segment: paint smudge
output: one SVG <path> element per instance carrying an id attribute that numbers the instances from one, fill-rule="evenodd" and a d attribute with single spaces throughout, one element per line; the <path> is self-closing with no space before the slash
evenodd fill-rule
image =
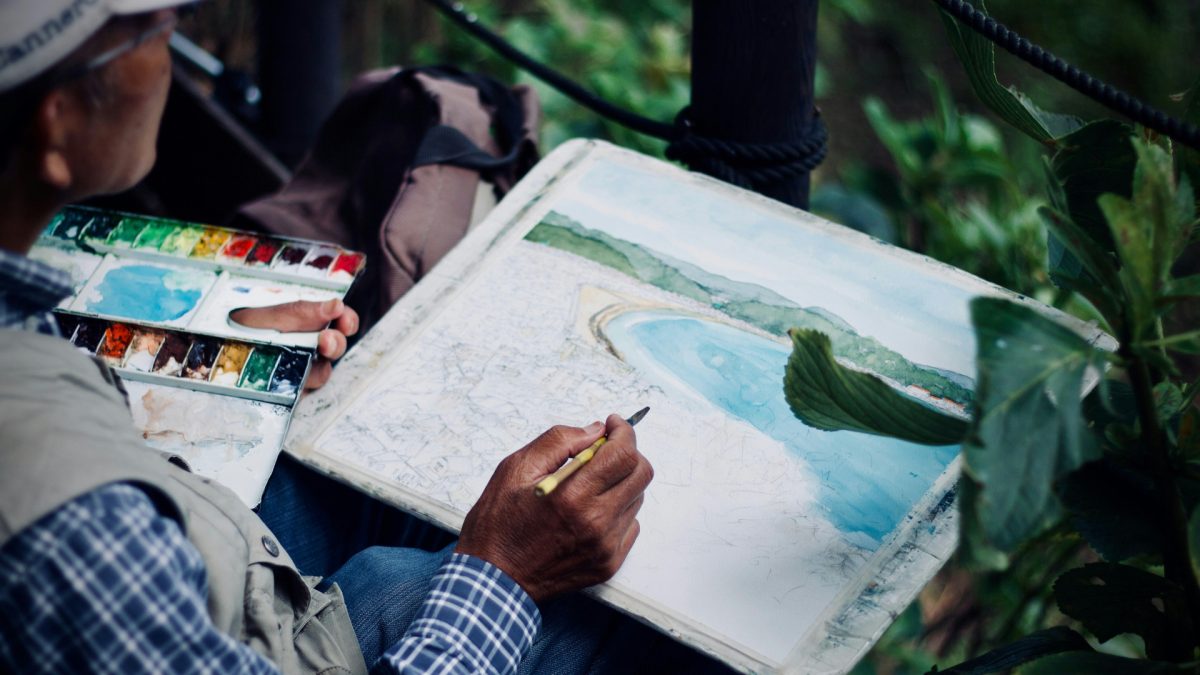
<path id="1" fill-rule="evenodd" d="M 108 214 L 98 213 L 92 217 L 83 237 L 93 244 L 104 244 L 112 233 L 117 227 L 120 220 L 116 217 Z"/>
<path id="2" fill-rule="evenodd" d="M 166 333 L 158 330 L 138 328 L 135 332 L 123 365 L 124 368 L 143 372 L 149 372 L 153 369 L 158 353 L 166 338 Z"/>
<path id="3" fill-rule="evenodd" d="M 133 335 L 133 331 L 128 325 L 120 323 L 112 323 L 108 327 L 97 353 L 105 362 L 112 366 L 120 366 L 130 345 Z"/>
<path id="4" fill-rule="evenodd" d="M 189 226 L 185 228 L 175 230 L 168 235 L 158 249 L 162 253 L 181 256 L 187 256 L 196 246 L 205 231 L 197 226 Z"/>
<path id="5" fill-rule="evenodd" d="M 178 231 L 182 226 L 179 222 L 160 220 L 150 221 L 134 243 L 134 248 L 160 251 L 171 235 Z"/>
<path id="6" fill-rule="evenodd" d="M 218 258 L 221 262 L 228 263 L 241 263 L 247 256 L 257 241 L 256 237 L 238 234 L 232 237 L 225 245 L 219 254 Z"/>
<path id="7" fill-rule="evenodd" d="M 153 386 L 140 397 L 140 411 L 135 408 L 134 415 L 147 441 L 178 442 L 193 446 L 222 446 L 231 453 L 218 459 L 225 461 L 236 459 L 263 441 L 265 404 L 227 396 Z"/>
<path id="8" fill-rule="evenodd" d="M 190 257 L 196 259 L 213 259 L 232 234 L 228 231 L 215 228 L 207 228 L 203 233 L 199 241 L 191 252 Z"/>
<path id="9" fill-rule="evenodd" d="M 330 275 L 331 278 L 344 281 L 350 281 L 357 275 L 361 268 L 364 257 L 362 254 L 354 253 L 342 253 L 334 263 Z"/>
<path id="10" fill-rule="evenodd" d="M 130 217 L 126 217 L 121 219 L 117 227 L 109 236 L 107 240 L 107 244 L 115 248 L 131 248 L 136 240 L 149 223 L 146 219 Z"/>
<path id="11" fill-rule="evenodd" d="M 268 390 L 276 366 L 280 358 L 280 350 L 256 347 L 251 354 L 244 368 L 238 387 L 255 391 L 264 392 Z"/>
<path id="12" fill-rule="evenodd" d="M 195 309 L 205 291 L 215 281 L 215 274 L 204 271 L 177 269 L 147 264 L 134 264 L 111 268 L 103 277 L 86 302 L 87 312 L 148 322 L 168 322 L 180 319 Z"/>
<path id="13" fill-rule="evenodd" d="M 175 333 L 169 333 L 158 353 L 153 365 L 153 372 L 166 376 L 175 376 L 179 375 L 184 365 L 192 343 L 191 339 L 181 334 Z"/>
<path id="14" fill-rule="evenodd" d="M 212 374 L 211 381 L 215 384 L 233 387 L 237 385 L 240 375 L 250 353 L 251 346 L 243 343 L 229 342 L 223 346 Z"/>
<path id="15" fill-rule="evenodd" d="M 188 354 L 182 376 L 186 378 L 207 381 L 210 377 L 213 366 L 221 346 L 220 341 L 211 338 L 201 337 L 196 337 Z"/>
<path id="16" fill-rule="evenodd" d="M 307 369 L 308 361 L 308 356 L 295 352 L 288 351 L 283 354 L 274 374 L 270 389 L 272 393 L 291 395 L 297 393 L 301 385 Z"/>
<path id="17" fill-rule="evenodd" d="M 307 256 L 309 248 L 295 245 L 287 245 L 279 253 L 274 262 L 273 269 L 284 271 L 296 271 Z"/>
<path id="18" fill-rule="evenodd" d="M 260 240 L 246 258 L 246 264 L 251 267 L 270 266 L 280 248 L 280 243 L 270 240 Z"/>
<path id="19" fill-rule="evenodd" d="M 104 336 L 107 325 L 105 322 L 91 319 L 81 319 L 76 329 L 72 342 L 79 348 L 90 354 L 94 354 Z"/>

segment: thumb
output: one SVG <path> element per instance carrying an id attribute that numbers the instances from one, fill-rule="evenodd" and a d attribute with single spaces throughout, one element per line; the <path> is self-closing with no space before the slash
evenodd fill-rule
<path id="1" fill-rule="evenodd" d="M 263 307 L 236 309 L 230 313 L 230 318 L 235 322 L 250 328 L 259 328 L 272 329 L 282 332 L 306 332 L 319 331 L 344 312 L 344 303 L 336 298 L 324 302 L 298 301 Z"/>
<path id="2" fill-rule="evenodd" d="M 522 452 L 528 462 L 527 466 L 541 476 L 552 473 L 570 458 L 585 450 L 603 436 L 605 428 L 604 422 L 595 422 L 585 427 L 556 426 L 548 430 L 524 448 Z"/>

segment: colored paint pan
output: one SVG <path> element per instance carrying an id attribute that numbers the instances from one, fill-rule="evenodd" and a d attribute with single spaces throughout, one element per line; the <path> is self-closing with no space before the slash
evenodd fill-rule
<path id="1" fill-rule="evenodd" d="M 230 231 L 214 228 L 207 228 L 203 233 L 195 247 L 190 253 L 190 257 L 194 259 L 214 259 L 218 253 L 231 236 Z"/>
<path id="2" fill-rule="evenodd" d="M 155 220 L 148 223 L 134 243 L 134 248 L 139 249 L 159 251 L 174 232 L 180 231 L 181 224 L 175 221 Z"/>
<path id="3" fill-rule="evenodd" d="M 74 333 L 72 340 L 73 344 L 86 352 L 94 354 L 104 336 L 107 326 L 106 322 L 93 319 L 81 319 Z"/>
<path id="4" fill-rule="evenodd" d="M 259 240 L 255 246 L 248 255 L 244 263 L 250 267 L 269 267 L 273 261 L 281 246 L 279 242 L 272 240 Z"/>
<path id="5" fill-rule="evenodd" d="M 327 247 L 319 247 L 312 250 L 306 258 L 299 271 L 306 276 L 317 277 L 323 277 L 327 275 L 329 270 L 339 253 L 338 249 Z"/>
<path id="6" fill-rule="evenodd" d="M 270 389 L 272 393 L 291 395 L 298 392 L 307 369 L 309 357 L 300 353 L 288 351 L 283 353 L 272 379 Z"/>
<path id="7" fill-rule="evenodd" d="M 78 239 L 86 227 L 94 217 L 95 213 L 74 209 L 67 209 L 60 213 L 52 227 L 53 236 L 62 239 L 73 240 Z"/>
<path id="8" fill-rule="evenodd" d="M 80 317 L 68 314 L 59 314 L 55 313 L 54 317 L 58 326 L 59 334 L 64 338 L 68 340 L 72 340 L 74 336 L 77 327 L 80 322 Z"/>
<path id="9" fill-rule="evenodd" d="M 153 372 L 164 376 L 176 376 L 180 374 L 186 362 L 192 343 L 191 337 L 178 333 L 168 333 L 155 359 L 153 366 Z"/>
<path id="10" fill-rule="evenodd" d="M 125 217 L 120 220 L 118 225 L 110 234 L 106 242 L 110 246 L 116 248 L 132 248 L 134 243 L 142 232 L 149 225 L 149 221 L 141 218 Z"/>
<path id="11" fill-rule="evenodd" d="M 168 235 L 158 249 L 161 253 L 178 256 L 188 256 L 203 236 L 205 230 L 198 226 L 190 226 L 180 229 L 176 229 Z"/>
<path id="12" fill-rule="evenodd" d="M 275 369 L 280 359 L 281 352 L 277 349 L 256 347 L 249 356 L 237 387 L 265 393 L 269 389 Z"/>
<path id="13" fill-rule="evenodd" d="M 300 270 L 301 266 L 310 251 L 308 247 L 292 244 L 288 244 L 280 251 L 273 264 L 272 269 L 284 272 L 294 273 Z"/>
<path id="14" fill-rule="evenodd" d="M 210 377 L 213 367 L 221 347 L 221 342 L 215 339 L 199 336 L 194 339 L 185 364 L 182 374 L 184 378 L 207 381 Z"/>
<path id="15" fill-rule="evenodd" d="M 102 245 L 106 243 L 109 237 L 119 224 L 119 218 L 109 214 L 97 213 L 91 218 L 83 236 L 89 243 L 96 245 Z"/>
<path id="16" fill-rule="evenodd" d="M 123 363 L 123 368 L 144 372 L 149 372 L 153 370 L 156 358 L 166 339 L 167 335 L 164 331 L 143 328 L 135 329 L 130 346 Z"/>
<path id="17" fill-rule="evenodd" d="M 111 366 L 120 366 L 123 362 L 133 337 L 133 331 L 128 325 L 121 323 L 111 323 L 106 330 L 102 341 L 96 354 Z"/>
<path id="18" fill-rule="evenodd" d="M 237 385 L 242 371 L 251 352 L 251 346 L 243 343 L 233 342 L 227 342 L 223 346 L 219 355 L 216 360 L 210 381 L 215 384 L 233 387 Z"/>
<path id="19" fill-rule="evenodd" d="M 337 258 L 330 271 L 330 278 L 346 281 L 352 281 L 362 268 L 364 257 L 362 254 L 356 253 L 343 252 Z"/>
<path id="20" fill-rule="evenodd" d="M 255 246 L 258 238 L 247 235 L 239 234 L 233 236 L 225 245 L 217 256 L 219 262 L 230 264 L 235 264 L 242 263 L 250 252 Z"/>

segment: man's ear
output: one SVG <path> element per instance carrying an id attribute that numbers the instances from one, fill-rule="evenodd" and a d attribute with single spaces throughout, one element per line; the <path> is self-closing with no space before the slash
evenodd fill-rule
<path id="1" fill-rule="evenodd" d="M 46 94 L 38 105 L 33 120 L 30 151 L 34 160 L 38 177 L 48 186 L 59 191 L 66 192 L 72 187 L 75 178 L 70 159 L 69 140 L 72 136 L 71 126 L 76 118 L 77 99 L 62 88 L 54 88 Z"/>

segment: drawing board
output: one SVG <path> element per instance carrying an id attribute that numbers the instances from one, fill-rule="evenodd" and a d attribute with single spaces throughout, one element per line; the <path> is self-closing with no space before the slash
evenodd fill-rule
<path id="1" fill-rule="evenodd" d="M 576 141 L 559 148 L 543 162 L 348 355 L 327 387 L 301 403 L 286 449 L 304 462 L 391 503 L 456 530 L 502 458 L 554 424 L 584 425 L 615 411 L 625 416 L 647 404 L 652 410 L 636 429 L 639 447 L 657 470 L 641 513 L 641 536 L 617 577 L 591 591 L 600 599 L 746 672 L 844 672 L 850 668 L 950 555 L 956 542 L 957 447 L 927 447 L 859 433 L 818 431 L 794 419 L 783 396 L 783 369 L 790 350 L 786 329 L 807 326 L 830 334 L 839 361 L 874 373 L 930 406 L 963 416 L 972 397 L 974 344 L 966 306 L 974 295 L 1015 296 L 969 275 L 753 194 L 601 142 Z M 1095 328 L 1062 318 L 1082 334 L 1098 340 Z"/>

